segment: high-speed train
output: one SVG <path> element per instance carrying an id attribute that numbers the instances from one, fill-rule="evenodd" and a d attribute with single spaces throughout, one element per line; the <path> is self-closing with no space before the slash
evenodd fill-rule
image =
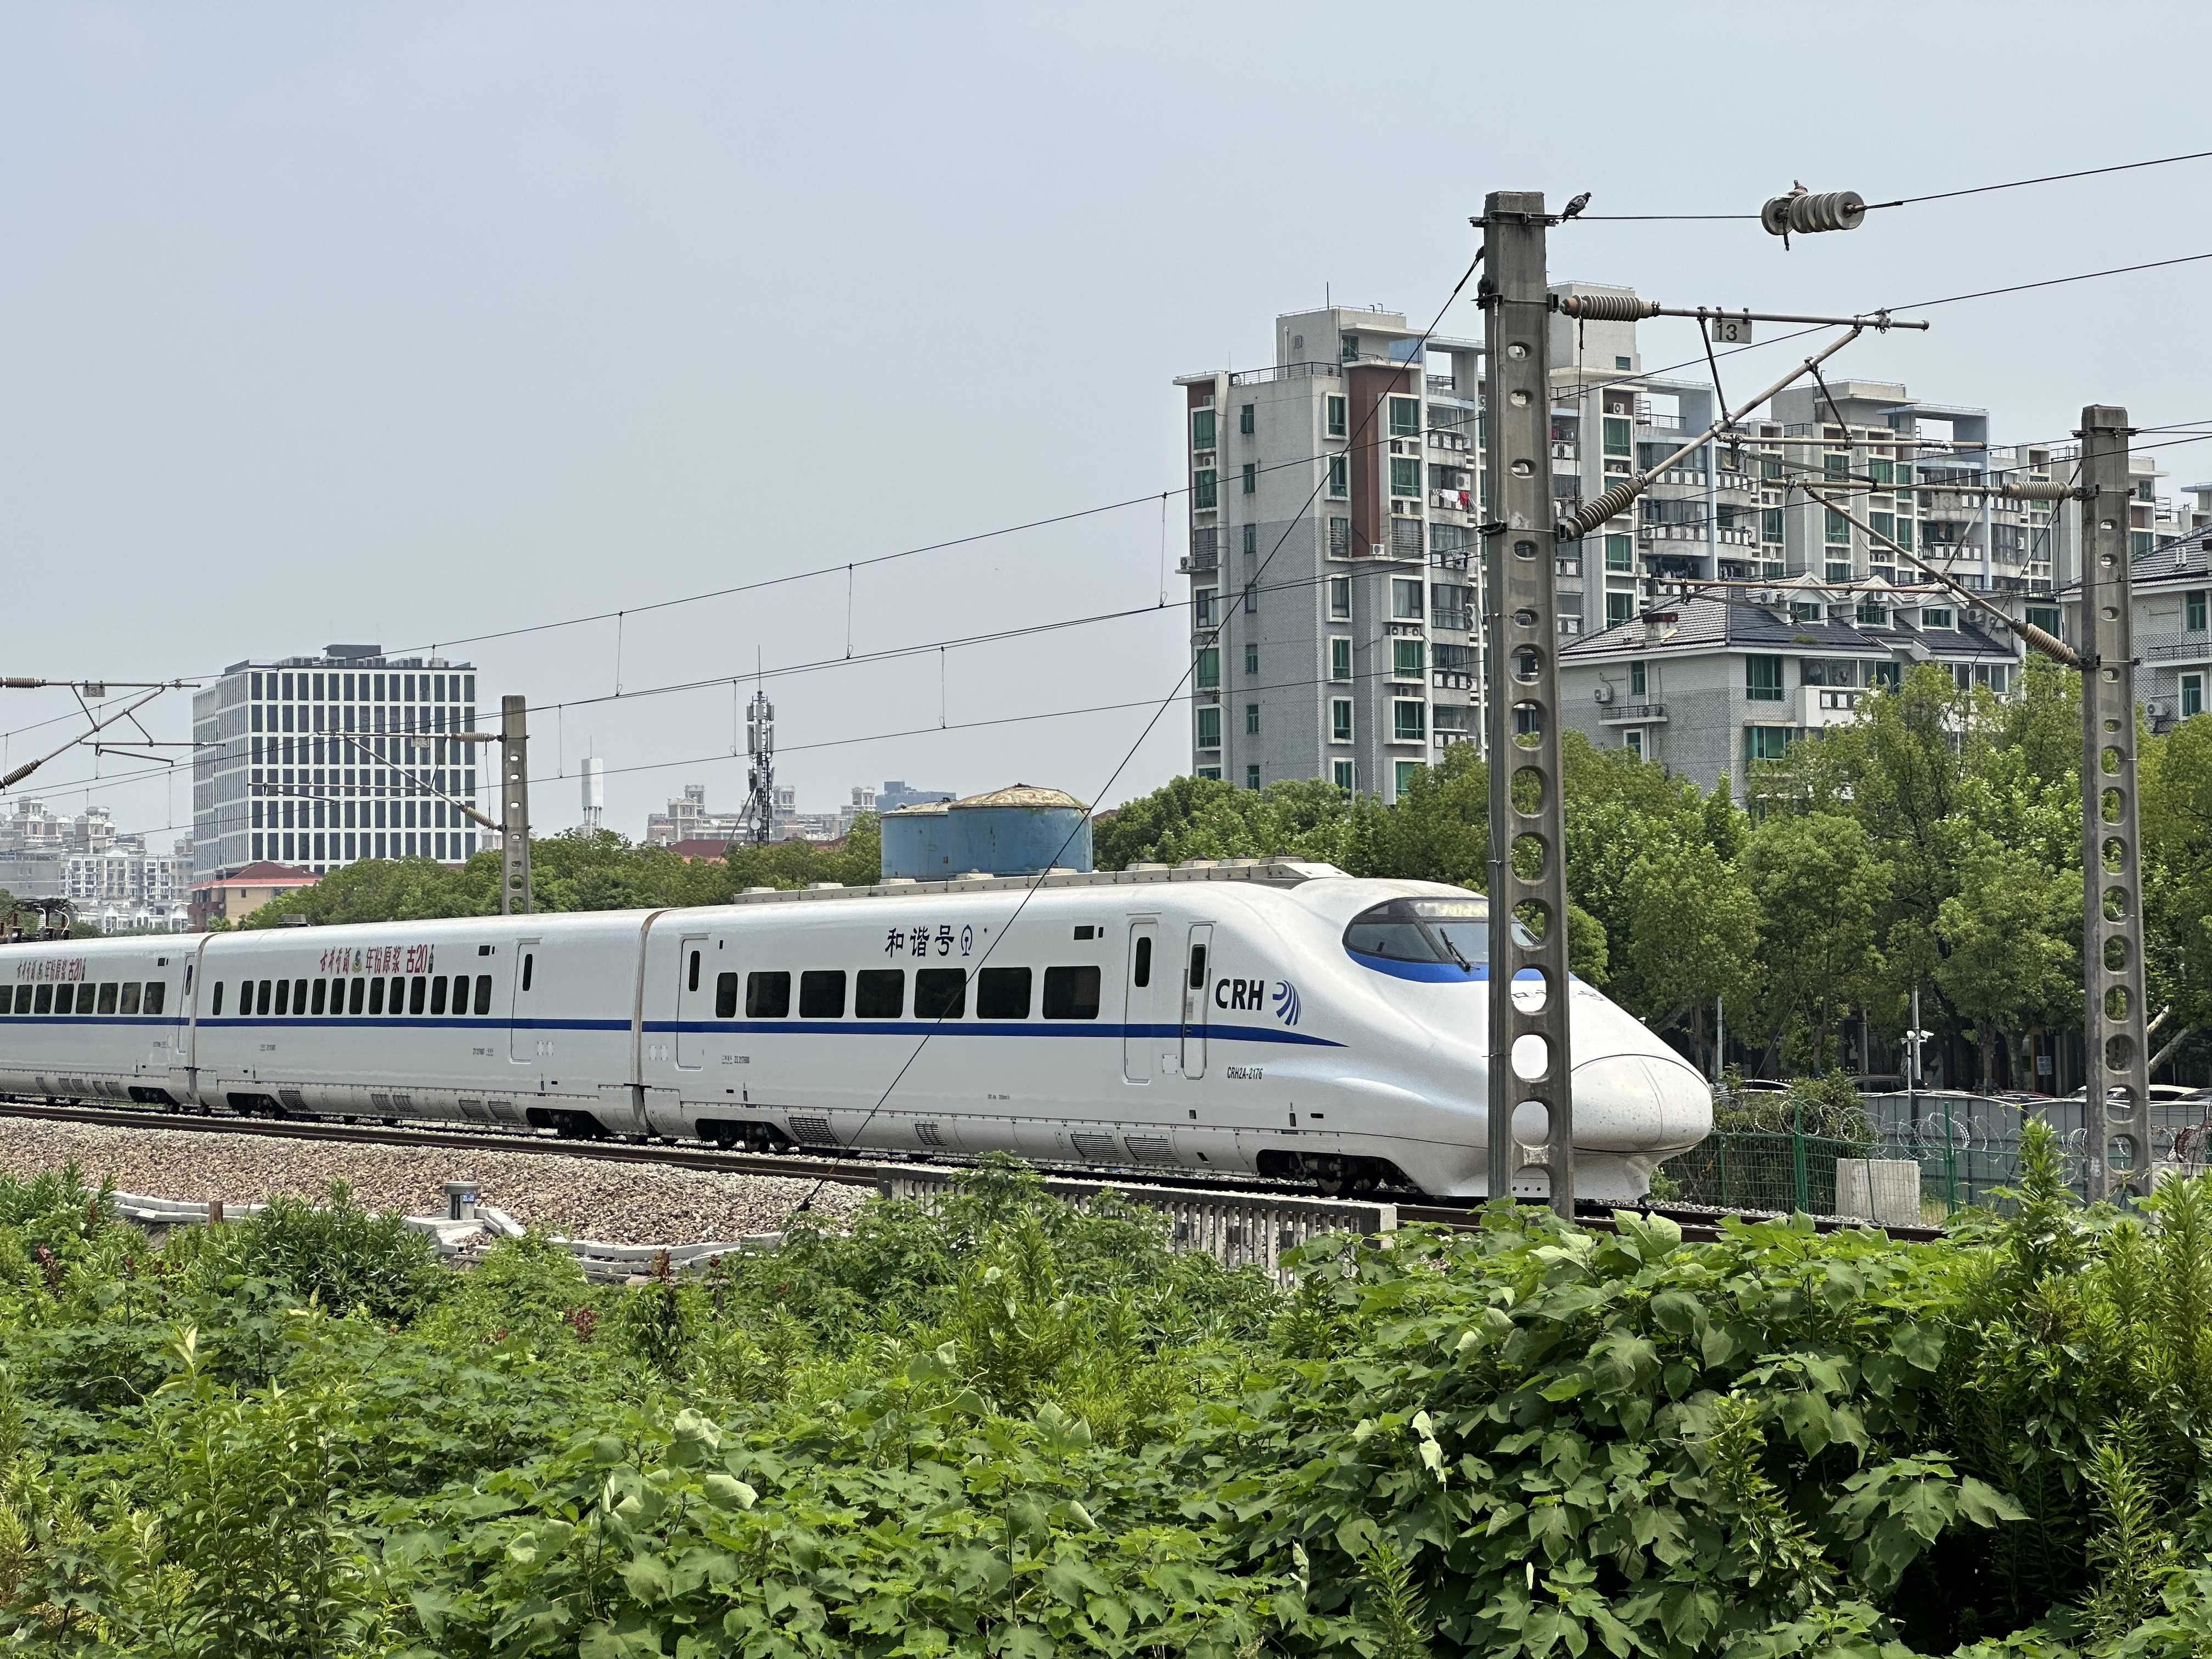
<path id="1" fill-rule="evenodd" d="M 723 907 L 479 918 L 0 945 L 0 1091 L 52 1099 L 109 1099 L 241 1113 L 508 1124 L 581 1135 L 648 1135 L 738 1146 L 973 1153 L 1001 1148 L 1042 1162 L 1157 1166 L 1464 1196 L 1486 1194 L 1486 908 L 1481 896 L 1438 884 L 1355 879 L 1328 866 L 1276 860 L 746 894 Z M 1570 990 L 1577 1196 L 1626 1200 L 1645 1194 L 1653 1166 L 1710 1132 L 1711 1094 L 1696 1072 L 1626 1012 L 1577 981 Z M 1513 1177 L 1514 1191 L 1542 1194 L 1546 1180 L 1534 1156 Z"/>

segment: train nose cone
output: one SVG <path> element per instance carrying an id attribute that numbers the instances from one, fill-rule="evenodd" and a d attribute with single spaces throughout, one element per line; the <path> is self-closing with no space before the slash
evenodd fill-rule
<path id="1" fill-rule="evenodd" d="M 1680 1151 L 1692 1146 L 1711 1132 L 1711 1093 L 1702 1078 L 1685 1062 L 1668 1055 L 1617 1052 L 1578 1063 L 1573 1070 L 1576 1145 L 1596 1150 L 1646 1152 Z"/>

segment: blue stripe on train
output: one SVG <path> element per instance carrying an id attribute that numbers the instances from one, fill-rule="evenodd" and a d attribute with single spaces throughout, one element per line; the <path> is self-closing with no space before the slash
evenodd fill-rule
<path id="1" fill-rule="evenodd" d="M 1183 1029 L 1176 1024 L 1127 1024 L 1088 1021 L 1048 1022 L 788 1020 L 757 1021 L 644 1022 L 646 1032 L 740 1035 L 1011 1036 L 1180 1039 Z M 547 1030 L 630 1031 L 630 1021 L 568 1019 L 509 1020 L 424 1016 L 297 1017 L 271 1015 L 203 1020 L 202 1030 L 268 1027 L 364 1029 L 441 1028 L 464 1030 Z M 1324 1047 L 1343 1047 L 1333 1040 L 1276 1027 L 1217 1024 L 1199 1029 L 1210 1040 Z M 182 1024 L 181 1021 L 110 1016 L 10 1016 L 0 1028 L 2 1035 L 11 1026 Z"/>

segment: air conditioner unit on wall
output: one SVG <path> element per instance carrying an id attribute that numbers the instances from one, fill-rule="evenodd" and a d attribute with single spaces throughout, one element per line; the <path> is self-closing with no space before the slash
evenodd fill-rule
<path id="1" fill-rule="evenodd" d="M 2162 700 L 2147 700 L 2142 706 L 2147 717 L 2153 719 L 2163 719 L 2167 712 L 2166 706 Z"/>
<path id="2" fill-rule="evenodd" d="M 1601 705 L 1611 703 L 1614 698 L 1614 689 L 1609 684 L 1601 683 L 1593 689 L 1593 698 L 1595 702 Z"/>

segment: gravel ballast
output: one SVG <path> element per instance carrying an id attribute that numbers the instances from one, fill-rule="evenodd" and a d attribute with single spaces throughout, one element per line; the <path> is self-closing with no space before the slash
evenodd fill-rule
<path id="1" fill-rule="evenodd" d="M 76 1162 L 93 1184 L 105 1175 L 121 1191 L 189 1201 L 252 1202 L 282 1192 L 319 1201 L 332 1179 L 350 1182 L 356 1203 L 372 1210 L 396 1209 L 413 1215 L 443 1214 L 447 1181 L 475 1180 L 483 1203 L 565 1237 L 626 1244 L 680 1244 L 732 1240 L 743 1235 L 781 1231 L 795 1206 L 812 1192 L 812 1210 L 830 1218 L 848 1217 L 872 1194 L 872 1188 L 791 1177 L 720 1173 L 578 1157 L 472 1147 L 353 1145 L 166 1128 L 125 1128 L 0 1117 L 0 1168 L 26 1177 Z"/>

